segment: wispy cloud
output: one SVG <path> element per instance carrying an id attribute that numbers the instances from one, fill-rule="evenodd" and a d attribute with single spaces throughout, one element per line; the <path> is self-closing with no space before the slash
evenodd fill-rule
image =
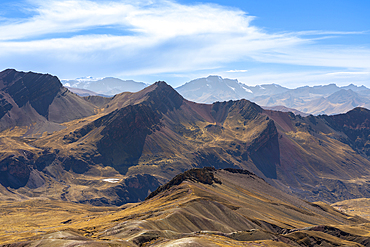
<path id="1" fill-rule="evenodd" d="M 341 71 L 339 72 L 335 72 L 327 73 L 327 75 L 332 76 L 341 76 L 339 77 L 344 76 L 346 77 L 351 76 L 356 76 L 361 75 L 362 77 L 362 75 L 366 76 L 370 75 L 370 72 L 364 71 L 344 71 L 346 72 Z"/>
<path id="2" fill-rule="evenodd" d="M 177 74 L 189 71 L 219 68 L 233 62 L 254 60 L 265 63 L 278 63 L 317 66 L 366 69 L 370 68 L 370 49 L 363 47 L 339 47 L 318 44 L 317 40 L 305 37 L 309 35 L 360 35 L 362 32 L 341 32 L 313 31 L 293 33 L 269 33 L 253 25 L 253 17 L 240 10 L 216 5 L 202 4 L 184 5 L 171 0 L 115 1 L 72 0 L 48 1 L 34 0 L 30 2 L 34 8 L 29 9 L 33 15 L 26 19 L 9 19 L 0 23 L 0 68 L 12 67 L 30 70 L 41 70 L 66 77 L 79 76 L 90 73 L 94 76 L 115 75 L 128 75 L 171 73 Z M 93 33 L 96 28 L 106 28 L 106 34 Z M 247 70 L 229 70 L 228 73 L 243 73 Z"/>
<path id="3" fill-rule="evenodd" d="M 365 34 L 370 32 L 368 31 L 333 31 L 315 30 L 311 30 L 309 31 L 303 31 L 295 32 L 296 35 L 343 35 L 360 34 Z"/>
<path id="4" fill-rule="evenodd" d="M 304 71 L 285 72 L 279 71 L 266 71 L 263 73 L 254 71 L 250 71 L 243 75 L 238 76 L 239 81 L 248 85 L 254 85 L 269 84 L 273 83 L 283 85 L 290 88 L 296 88 L 302 86 L 311 85 L 324 85 L 333 83 L 339 86 L 344 86 L 348 85 L 352 83 L 358 85 L 367 85 L 370 80 L 370 71 L 346 71 L 328 72 L 328 70 L 314 70 Z M 224 73 L 220 73 L 221 76 L 228 78 L 228 74 Z"/>
<path id="5" fill-rule="evenodd" d="M 225 71 L 228 73 L 244 73 L 248 71 L 249 70 L 240 70 L 234 69 L 236 70 L 231 70 Z"/>

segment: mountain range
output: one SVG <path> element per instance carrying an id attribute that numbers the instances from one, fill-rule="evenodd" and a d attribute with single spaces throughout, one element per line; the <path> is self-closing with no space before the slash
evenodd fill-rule
<path id="1" fill-rule="evenodd" d="M 97 205 L 119 205 L 144 199 L 148 190 L 152 191 L 178 174 L 194 167 L 239 168 L 246 169 L 258 175 L 275 187 L 310 201 L 319 200 L 329 202 L 369 196 L 367 178 L 370 174 L 370 142 L 369 109 L 356 108 L 344 114 L 330 116 L 326 115 L 304 117 L 287 112 L 266 110 L 248 100 L 227 101 L 210 104 L 200 104 L 186 100 L 175 90 L 164 82 L 158 82 L 136 93 L 122 93 L 110 98 L 97 96 L 79 97 L 63 87 L 55 76 L 6 70 L 0 73 L 2 88 L 4 114 L 0 122 L 9 123 L 9 116 L 13 116 L 13 125 L 4 125 L 1 137 L 2 149 L 0 164 L 1 185 L 13 189 L 11 197 L 33 196 L 39 194 L 53 198 L 62 198 L 68 201 L 87 202 Z M 27 85 L 45 80 L 42 89 L 50 94 L 28 93 Z M 32 114 L 39 116 L 22 122 L 12 115 L 18 113 L 28 116 Z M 35 102 L 47 99 L 49 103 L 40 110 Z M 13 85 L 18 85 L 17 94 L 11 94 Z M 130 188 L 134 183 L 127 181 L 137 181 L 141 186 Z M 20 92 L 26 92 L 27 97 Z M 39 99 L 40 95 L 46 99 Z"/>
<path id="2" fill-rule="evenodd" d="M 217 76 L 209 76 L 206 78 L 199 78 L 186 83 L 176 89 L 184 98 L 199 103 L 206 103 L 210 104 L 219 101 L 246 99 L 256 103 L 266 109 L 278 109 L 281 111 L 290 111 L 303 116 L 311 114 L 315 115 L 326 114 L 330 115 L 344 113 L 356 107 L 370 108 L 370 90 L 364 86 L 359 87 L 352 84 L 347 86 L 339 87 L 333 84 L 311 87 L 307 86 L 291 89 L 275 84 L 268 84 L 253 86 L 249 86 L 234 79 L 228 79 Z M 121 80 L 117 78 L 108 77 L 103 79 L 95 79 L 90 77 L 73 80 L 62 80 L 63 84 L 71 91 L 81 96 L 93 96 L 97 95 L 102 96 L 109 97 L 122 92 L 136 92 L 148 86 L 147 84 L 130 80 Z"/>
<path id="3" fill-rule="evenodd" d="M 97 79 L 90 77 L 81 78 L 70 80 L 62 80 L 63 85 L 70 89 L 73 92 L 81 96 L 97 95 L 108 96 L 113 96 L 120 93 L 125 92 L 135 92 L 139 91 L 143 89 L 148 85 L 142 82 L 138 82 L 131 80 L 122 80 L 117 78 L 111 77 L 106 77 L 101 79 Z"/>
<path id="4" fill-rule="evenodd" d="M 195 79 L 175 89 L 182 95 L 189 100 L 201 103 L 212 103 L 218 101 L 222 101 L 242 99 L 246 99 L 256 103 L 264 107 L 283 106 L 292 109 L 291 111 L 297 110 L 306 114 L 314 114 L 312 115 L 326 114 L 330 115 L 335 114 L 344 113 L 356 107 L 370 108 L 370 90 L 364 86 L 359 87 L 352 84 L 343 87 L 339 87 L 334 84 L 310 87 L 306 86 L 293 89 L 289 89 L 276 84 L 269 84 L 254 86 L 249 86 L 236 80 L 224 79 L 219 76 L 208 76 L 210 77 Z"/>
<path id="5" fill-rule="evenodd" d="M 165 82 L 159 81 L 135 93 L 125 92 L 109 98 L 98 96 L 81 97 L 67 90 L 55 76 L 30 72 L 26 73 L 8 69 L 0 73 L 1 116 L 0 149 L 0 195 L 3 215 L 0 219 L 6 220 L 10 217 L 23 217 L 23 223 L 13 222 L 17 230 L 12 233 L 5 226 L 2 235 L 12 243 L 27 240 L 22 246 L 32 246 L 38 242 L 47 247 L 52 240 L 61 244 L 85 242 L 97 247 L 99 241 L 107 241 L 104 246 L 121 243 L 119 239 L 125 239 L 127 246 L 153 245 L 172 246 L 183 243 L 201 246 L 232 243 L 236 247 L 243 241 L 262 241 L 271 246 L 301 245 L 312 246 L 321 244 L 362 246 L 369 244 L 367 234 L 368 221 L 342 213 L 325 204 L 345 200 L 370 196 L 370 110 L 358 107 L 342 114 L 333 115 L 303 116 L 292 113 L 265 109 L 245 99 L 202 104 L 187 100 Z M 62 213 L 45 223 L 44 219 L 34 215 L 50 215 L 52 207 Z M 35 229 L 41 229 L 36 238 L 31 238 Z M 29 217 L 35 221 L 25 224 L 24 219 Z M 31 204 L 35 211 L 27 211 Z M 332 99 L 341 102 L 341 96 Z M 81 203 L 88 206 L 79 207 Z"/>

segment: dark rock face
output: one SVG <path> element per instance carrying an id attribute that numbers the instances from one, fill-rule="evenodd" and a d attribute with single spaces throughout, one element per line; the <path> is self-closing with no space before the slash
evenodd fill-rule
<path id="1" fill-rule="evenodd" d="M 57 77 L 47 74 L 42 74 L 30 72 L 20 72 L 12 69 L 8 69 L 0 72 L 0 130 L 11 128 L 17 126 L 31 126 L 30 130 L 27 135 L 33 134 L 30 132 L 34 131 L 33 127 L 36 123 L 42 125 L 50 132 L 57 131 L 64 127 L 57 124 L 93 115 L 95 112 L 96 106 L 64 88 Z"/>
<path id="2" fill-rule="evenodd" d="M 104 157 L 104 164 L 113 166 L 118 171 L 124 175 L 127 171 L 128 167 L 134 164 L 137 164 L 143 150 L 146 136 L 160 128 L 160 117 L 148 107 L 144 105 L 135 105 L 120 109 L 99 120 L 102 123 L 96 123 L 96 124 L 105 126 L 104 130 L 100 133 L 104 136 L 97 144 L 99 153 Z"/>
<path id="3" fill-rule="evenodd" d="M 189 170 L 174 177 L 171 181 L 166 184 L 162 186 L 161 186 L 149 195 L 146 199 L 146 200 L 151 198 L 155 196 L 163 191 L 167 190 L 172 187 L 181 184 L 183 181 L 188 180 L 205 184 L 210 184 L 217 183 L 221 184 L 222 182 L 218 179 L 214 177 L 214 172 L 217 170 L 213 167 L 205 167 L 203 168 L 194 168 Z"/>
<path id="4" fill-rule="evenodd" d="M 119 108 L 74 132 L 63 137 L 66 143 L 70 143 L 75 142 L 89 133 L 94 129 L 104 126 L 104 129 L 99 133 L 103 136 L 96 144 L 100 156 L 94 160 L 92 162 L 114 167 L 118 171 L 122 174 L 125 174 L 130 166 L 136 165 L 142 153 L 146 137 L 161 128 L 160 120 L 165 113 L 177 109 L 182 105 L 183 99 L 175 90 L 164 82 L 157 82 L 148 89 L 141 97 L 148 97 L 148 99 L 139 104 L 129 105 L 123 108 Z"/>
<path id="5" fill-rule="evenodd" d="M 74 172 L 78 174 L 82 174 L 86 172 L 89 168 L 89 167 L 88 163 L 83 160 L 75 158 L 76 157 L 70 156 L 66 158 L 65 158 L 62 163 L 63 163 L 64 167 L 65 170 L 68 171 L 72 170 Z"/>
<path id="6" fill-rule="evenodd" d="M 280 164 L 280 150 L 278 138 L 278 133 L 274 123 L 271 119 L 268 123 L 267 128 L 262 132 L 258 138 L 256 138 L 248 148 L 249 153 L 251 158 L 258 169 L 268 178 L 277 179 L 276 166 Z"/>
<path id="7" fill-rule="evenodd" d="M 5 91 L 13 98 L 16 103 L 20 108 L 24 106 L 28 101 L 34 109 L 41 115 L 48 118 L 48 110 L 50 105 L 59 91 L 62 87 L 61 83 L 57 77 L 46 74 L 39 74 L 31 72 L 26 73 L 22 72 L 18 72 L 14 70 L 6 70 L 1 73 L 0 79 L 2 86 L 6 87 Z"/>
<path id="8" fill-rule="evenodd" d="M 112 99 L 112 97 L 95 96 L 84 96 L 86 97 L 83 97 L 86 101 L 90 102 L 95 105 L 99 107 L 101 107 L 107 105 Z"/>
<path id="9" fill-rule="evenodd" d="M 22 156 L 17 157 L 15 156 L 10 156 L 0 162 L 0 183 L 5 187 L 10 187 L 16 189 L 22 187 L 26 185 L 30 176 L 32 166 L 33 162 L 28 160 Z"/>
<path id="10" fill-rule="evenodd" d="M 36 169 L 39 171 L 41 171 L 46 167 L 52 164 L 52 163 L 56 158 L 56 154 L 54 153 L 49 153 L 45 152 L 43 155 L 38 158 L 35 162 Z"/>
<path id="11" fill-rule="evenodd" d="M 221 123 L 225 120 L 228 114 L 230 108 L 233 104 L 235 102 L 231 101 L 227 101 L 229 102 L 214 102 L 216 103 L 212 104 L 211 113 L 214 118 L 217 121 L 215 122 Z"/>
<path id="12" fill-rule="evenodd" d="M 199 151 L 193 154 L 195 155 L 194 162 L 197 166 L 198 167 L 214 167 L 218 169 L 223 168 L 233 167 L 238 168 L 232 162 L 222 157 L 226 154 L 224 150 L 217 148 L 212 148 L 210 149 L 205 149 L 201 151 Z"/>
<path id="13" fill-rule="evenodd" d="M 256 176 L 255 174 L 247 170 L 242 169 L 228 168 L 224 168 L 226 169 L 222 169 L 224 170 L 231 173 L 236 173 L 248 175 Z"/>
<path id="14" fill-rule="evenodd" d="M 10 110 L 11 110 L 13 106 L 6 100 L 2 94 L 0 94 L 0 119 Z"/>
<path id="15" fill-rule="evenodd" d="M 343 138 L 341 141 L 351 146 L 355 150 L 359 153 L 364 154 L 370 158 L 370 110 L 363 108 L 356 108 L 351 111 L 345 114 L 341 114 L 332 116 L 319 116 L 324 119 L 325 119 L 332 128 L 340 132 L 342 132 L 349 138 L 347 139 Z"/>
<path id="16" fill-rule="evenodd" d="M 137 163 L 142 153 L 146 136 L 159 129 L 160 127 L 160 115 L 154 112 L 152 109 L 145 105 L 128 106 L 114 111 L 107 115 L 100 118 L 95 121 L 68 135 L 64 136 L 63 140 L 67 143 L 75 142 L 96 128 L 103 126 L 104 128 L 101 132 L 102 138 L 96 143 L 98 151 L 101 155 L 99 159 L 92 162 L 101 162 L 105 165 L 114 167 L 118 171 L 125 175 L 129 167 Z"/>
<path id="17" fill-rule="evenodd" d="M 126 202 L 131 202 L 144 201 L 147 196 L 148 196 L 149 192 L 156 190 L 160 184 L 158 180 L 153 176 L 146 174 L 142 174 L 144 175 L 137 174 L 139 175 L 132 176 L 125 180 L 125 184 L 127 189 L 127 193 L 124 193 L 127 195 L 123 195 L 117 194 L 122 198 L 129 198 Z"/>
<path id="18" fill-rule="evenodd" d="M 26 186 L 29 183 L 31 183 L 31 187 L 35 188 L 39 185 L 41 186 L 38 180 L 42 180 L 39 174 L 44 171 L 45 167 L 49 166 L 56 160 L 57 156 L 57 152 L 49 152 L 48 150 L 44 150 L 36 160 L 35 154 L 31 152 L 24 150 L 20 150 L 22 154 L 15 155 L 11 155 L 0 161 L 0 184 L 5 187 L 9 187 L 15 189 Z"/>
<path id="19" fill-rule="evenodd" d="M 153 111 L 157 111 L 163 114 L 165 114 L 169 111 L 171 111 L 175 109 L 178 109 L 182 104 L 184 99 L 183 99 L 181 95 L 170 86 L 163 81 L 159 81 L 154 84 L 157 88 L 157 89 L 152 91 L 148 94 L 149 100 L 143 103 L 149 106 L 149 107 L 153 109 Z"/>
<path id="20" fill-rule="evenodd" d="M 241 115 L 241 116 L 247 120 L 255 118 L 257 115 L 263 111 L 263 109 L 254 103 L 251 102 L 243 99 L 244 100 L 221 102 L 216 102 L 212 104 L 211 113 L 214 118 L 216 122 L 220 123 L 224 122 L 228 115 L 230 111 L 238 111 Z"/>
<path id="21" fill-rule="evenodd" d="M 147 174 L 140 174 L 138 175 L 130 176 L 121 183 L 115 187 L 111 187 L 103 192 L 108 195 L 116 199 L 112 201 L 104 197 L 100 198 L 96 198 L 87 200 L 81 200 L 80 203 L 89 203 L 96 206 L 111 205 L 121 206 L 126 203 L 133 203 L 141 201 L 144 201 L 150 192 L 156 190 L 160 184 L 158 180 L 154 176 Z"/>

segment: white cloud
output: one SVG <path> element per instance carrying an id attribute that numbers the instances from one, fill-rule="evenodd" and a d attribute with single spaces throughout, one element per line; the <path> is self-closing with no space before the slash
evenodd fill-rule
<path id="1" fill-rule="evenodd" d="M 236 70 L 231 70 L 225 71 L 228 73 L 244 73 L 248 71 L 249 70 L 240 70 L 234 69 Z"/>
<path id="2" fill-rule="evenodd" d="M 308 35 L 353 35 L 361 32 L 312 31 L 295 33 L 268 33 L 252 25 L 253 17 L 240 10 L 216 5 L 198 4 L 188 5 L 180 4 L 170 0 L 136 1 L 102 1 L 80 0 L 42 1 L 32 1 L 34 16 L 24 20 L 9 20 L 0 25 L 0 67 L 13 67 L 21 69 L 43 71 L 66 77 L 78 76 L 95 73 L 94 76 L 151 74 L 170 73 L 179 74 L 189 71 L 219 68 L 228 63 L 253 59 L 259 62 L 332 67 L 367 69 L 370 67 L 370 50 L 366 48 L 340 47 L 317 45 L 317 39 L 304 38 Z M 109 27 L 110 33 L 104 34 L 93 34 L 95 28 Z M 248 70 L 230 70 L 226 73 L 242 73 Z"/>
<path id="3" fill-rule="evenodd" d="M 369 32 L 367 31 L 333 31 L 315 30 L 311 30 L 309 31 L 305 31 L 295 32 L 296 35 L 342 35 L 359 34 L 365 34 Z"/>
<path id="4" fill-rule="evenodd" d="M 238 80 L 243 83 L 249 85 L 254 85 L 269 84 L 273 83 L 285 86 L 291 88 L 296 88 L 301 86 L 312 85 L 324 85 L 333 83 L 339 86 L 344 86 L 348 85 L 352 83 L 356 85 L 367 85 L 370 80 L 370 75 L 369 71 L 345 71 L 329 72 L 326 70 L 311 70 L 309 71 L 283 72 L 277 71 L 249 71 L 249 73 L 238 77 Z M 227 74 L 220 73 L 220 76 L 227 77 Z M 344 75 L 352 75 L 350 76 L 342 76 Z"/>
<path id="5" fill-rule="evenodd" d="M 344 76 L 346 77 L 351 76 L 366 75 L 370 75 L 370 72 L 360 71 L 362 72 L 356 71 L 349 72 L 347 71 L 345 72 L 341 71 L 339 72 L 335 72 L 327 73 L 327 75 L 332 76 Z"/>
<path id="6" fill-rule="evenodd" d="M 337 46 L 329 46 L 308 45 L 306 46 L 298 46 L 287 49 L 274 48 L 269 51 L 254 54 L 250 56 L 258 61 L 272 63 L 279 63 L 312 66 L 334 67 L 351 68 L 370 69 L 370 49 L 364 48 Z"/>
<path id="7" fill-rule="evenodd" d="M 217 33 L 250 33 L 254 32 L 254 28 L 249 26 L 249 23 L 253 18 L 238 10 L 230 10 L 220 7 L 200 4 L 193 6 L 182 5 L 174 2 L 161 0 L 151 2 L 153 3 L 132 1 L 106 2 L 97 2 L 85 0 L 77 0 L 57 1 L 39 1 L 35 9 L 36 15 L 28 20 L 0 26 L 1 40 L 10 40 L 36 37 L 40 35 L 59 33 L 69 33 L 96 27 L 110 26 L 114 26 L 118 29 L 123 29 L 136 32 L 138 34 L 160 37 L 163 39 L 174 37 L 198 34 Z"/>

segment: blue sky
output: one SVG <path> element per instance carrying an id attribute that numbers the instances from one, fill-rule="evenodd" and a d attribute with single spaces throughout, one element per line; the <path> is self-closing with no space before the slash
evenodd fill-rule
<path id="1" fill-rule="evenodd" d="M 171 0 L 110 1 L 74 0 L 43 1 L 39 0 L 15 1 L 2 0 L 0 12 L 0 69 L 12 68 L 25 71 L 33 71 L 53 74 L 62 79 L 73 79 L 78 77 L 91 76 L 98 78 L 109 76 L 152 83 L 157 80 L 164 80 L 176 87 L 192 79 L 213 75 L 236 79 L 248 85 L 275 83 L 292 88 L 305 85 L 313 85 L 335 83 L 339 85 L 355 84 L 370 87 L 370 19 L 368 15 L 370 8 L 370 1 L 348 0 L 247 0 L 241 1 L 207 0 L 203 1 Z"/>

